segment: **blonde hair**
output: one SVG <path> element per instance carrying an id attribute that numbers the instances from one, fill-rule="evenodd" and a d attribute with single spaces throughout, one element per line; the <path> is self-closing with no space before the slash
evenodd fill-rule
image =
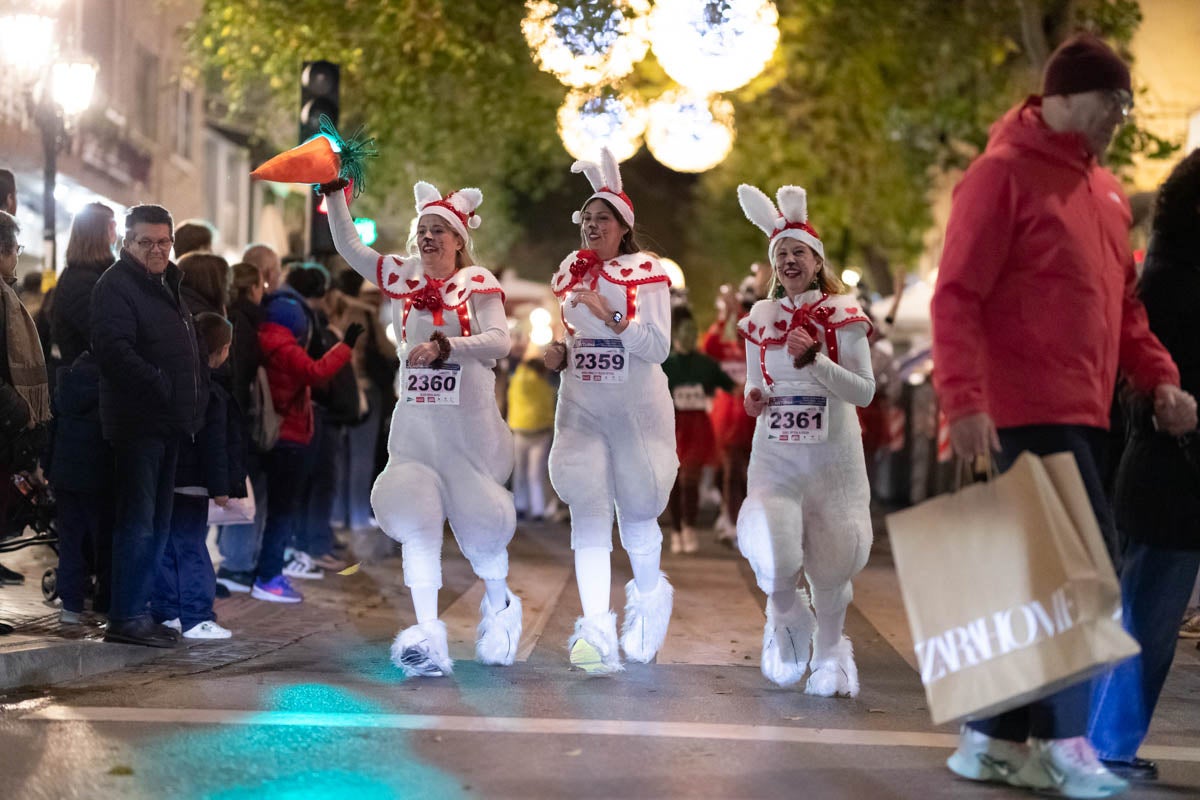
<path id="1" fill-rule="evenodd" d="M 475 265 L 473 243 L 470 237 L 464 237 L 447 222 L 447 228 L 464 244 L 463 248 L 456 251 L 455 258 L 455 268 L 459 269 Z M 407 251 L 411 257 L 419 255 L 417 244 L 417 229 L 421 215 L 412 220 L 406 246 Z M 445 220 L 439 215 L 429 215 L 435 216 L 440 220 Z"/>

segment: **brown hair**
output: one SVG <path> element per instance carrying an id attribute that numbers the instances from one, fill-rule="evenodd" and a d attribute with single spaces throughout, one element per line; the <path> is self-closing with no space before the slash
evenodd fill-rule
<path id="1" fill-rule="evenodd" d="M 184 282 L 214 308 L 224 311 L 227 292 L 229 266 L 224 258 L 210 253 L 192 252 L 179 259 L 178 265 L 184 274 Z"/>
<path id="2" fill-rule="evenodd" d="M 199 336 L 205 343 L 207 352 L 210 356 L 218 352 L 232 341 L 233 327 L 231 323 L 221 315 L 210 312 L 201 312 L 195 316 L 194 323 Z"/>
<path id="3" fill-rule="evenodd" d="M 828 268 L 825 259 L 821 256 L 809 245 L 805 242 L 799 242 L 811 251 L 819 265 L 814 277 L 815 287 L 810 285 L 809 289 L 816 288 L 827 294 L 851 294 L 851 289 L 843 281 Z M 767 297 L 774 298 L 782 296 L 782 283 L 778 277 L 778 271 L 772 258 L 771 273 L 771 280 Z"/>
<path id="4" fill-rule="evenodd" d="M 115 212 L 103 203 L 93 202 L 84 206 L 73 219 L 66 251 L 66 265 L 78 264 L 111 263 L 114 259 L 110 228 L 115 221 Z"/>
<path id="5" fill-rule="evenodd" d="M 247 262 L 239 262 L 231 267 L 232 279 L 230 293 L 231 301 L 248 298 L 252 289 L 256 286 L 266 289 L 264 285 L 265 280 L 261 270 L 257 265 Z"/>
<path id="6" fill-rule="evenodd" d="M 214 238 L 214 229 L 210 224 L 202 220 L 187 220 L 179 225 L 174 234 L 174 247 L 177 258 L 181 258 L 185 255 L 194 252 L 211 252 Z"/>

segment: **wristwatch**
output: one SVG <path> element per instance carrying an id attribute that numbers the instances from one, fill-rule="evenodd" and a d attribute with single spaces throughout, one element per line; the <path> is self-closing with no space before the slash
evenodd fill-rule
<path id="1" fill-rule="evenodd" d="M 624 315 L 619 311 L 614 311 L 610 319 L 606 324 L 611 328 L 620 325 L 624 319 Z"/>

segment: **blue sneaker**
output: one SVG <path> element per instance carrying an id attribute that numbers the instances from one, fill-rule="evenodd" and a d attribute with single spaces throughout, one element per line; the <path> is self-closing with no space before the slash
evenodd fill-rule
<path id="1" fill-rule="evenodd" d="M 287 578 L 281 574 L 264 583 L 257 578 L 254 582 L 251 593 L 253 598 L 270 602 L 285 603 L 300 603 L 303 599 L 302 595 L 294 589 Z"/>

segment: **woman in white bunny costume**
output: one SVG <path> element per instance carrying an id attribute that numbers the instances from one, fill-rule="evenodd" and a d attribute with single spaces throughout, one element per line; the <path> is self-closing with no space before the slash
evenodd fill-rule
<path id="1" fill-rule="evenodd" d="M 392 646 L 392 660 L 410 676 L 440 676 L 452 672 L 445 625 L 437 617 L 437 594 L 442 584 L 441 555 L 444 521 L 448 519 L 459 546 L 486 587 L 477 634 L 476 657 L 482 664 L 512 664 L 521 634 L 521 602 L 507 587 L 508 562 L 507 547 L 516 529 L 513 496 L 503 487 L 513 468 L 512 434 L 500 416 L 495 399 L 493 366 L 511 349 L 500 284 L 488 270 L 472 265 L 470 233 L 481 221 L 475 210 L 483 199 L 479 189 L 467 188 L 442 196 L 434 186 L 420 181 L 415 186 L 417 225 L 409 243 L 410 256 L 382 255 L 360 243 L 339 182 L 320 187 L 328 199 L 329 217 L 335 245 L 348 264 L 392 299 L 393 323 L 400 340 L 401 398 L 394 411 L 388 444 L 389 461 L 372 490 L 371 504 L 383 532 L 402 543 L 404 581 L 412 596 L 418 623 L 401 631 Z"/>
<path id="2" fill-rule="evenodd" d="M 867 475 L 856 408 L 870 403 L 875 386 L 868 343 L 870 323 L 854 298 L 825 263 L 823 245 L 808 221 L 806 191 L 787 185 L 778 191 L 779 209 L 757 188 L 742 184 L 737 192 L 745 215 L 768 235 L 775 282 L 782 290 L 780 298 L 759 301 L 737 327 L 747 342 L 746 412 L 757 419 L 748 477 L 748 493 L 737 522 L 739 548 L 754 568 L 759 586 L 768 594 L 761 666 L 764 675 L 779 685 L 793 685 L 811 667 L 806 693 L 822 696 L 857 696 L 859 685 L 850 640 L 842 635 L 846 611 L 852 597 L 851 578 L 865 566 L 872 539 Z M 813 602 L 797 584 L 803 569 Z"/>
<path id="3" fill-rule="evenodd" d="M 672 400 L 661 364 L 670 353 L 670 280 L 656 257 L 641 250 L 634 238 L 634 205 L 623 191 L 616 159 L 604 148 L 600 163 L 576 162 L 571 171 L 584 173 L 595 191 L 572 220 L 580 226 L 584 248 L 566 256 L 550 283 L 561 304 L 566 340 L 549 348 L 545 362 L 550 369 L 565 369 L 558 400 L 554 440 L 550 456 L 550 477 L 557 492 L 570 507 L 576 574 L 583 610 L 569 643 L 572 664 L 597 673 L 622 670 L 614 614 L 610 609 L 612 526 L 615 511 L 623 547 L 629 555 L 634 577 L 626 586 L 627 601 L 620 645 L 629 660 L 650 662 L 664 641 L 672 607 L 673 589 L 660 569 L 662 534 L 657 518 L 664 511 L 677 471 Z"/>

